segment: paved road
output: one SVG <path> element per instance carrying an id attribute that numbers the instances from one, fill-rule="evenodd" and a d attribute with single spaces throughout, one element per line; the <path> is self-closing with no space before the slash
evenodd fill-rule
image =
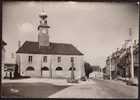
<path id="1" fill-rule="evenodd" d="M 63 89 L 69 87 L 67 86 L 57 86 L 52 84 L 46 83 L 3 83 L 2 86 L 1 93 L 2 91 L 1 95 L 2 93 L 2 97 L 7 98 L 46 98 L 51 95 Z"/>
<path id="2" fill-rule="evenodd" d="M 68 84 L 63 80 L 59 81 L 59 80 L 50 81 L 50 83 L 46 83 L 49 81 L 44 80 L 45 82 L 43 83 L 39 83 L 40 81 L 40 79 L 34 79 L 34 82 L 27 80 L 25 81 L 27 82 L 19 82 L 15 83 L 10 81 L 11 83 L 8 82 L 2 83 L 2 96 L 6 97 L 10 97 L 27 98 L 65 98 L 136 98 L 138 94 L 138 87 L 134 86 L 129 86 L 125 84 L 126 83 L 120 81 L 116 81 L 112 80 L 113 81 L 107 80 L 91 80 L 84 82 L 81 81 L 81 82 L 76 85 L 71 86 Z M 54 83 L 54 82 L 58 84 L 59 85 L 50 84 L 51 82 Z M 43 80 L 41 81 L 42 82 L 43 82 Z M 65 82 L 65 87 L 64 85 Z"/>
<path id="3" fill-rule="evenodd" d="M 51 98 L 137 98 L 138 96 L 138 87 L 134 86 L 129 86 L 122 82 L 118 81 L 102 80 L 95 80 L 94 79 L 93 84 L 91 84 L 85 85 L 87 84 L 82 85 L 72 86 L 65 89 L 54 94 L 48 97 Z"/>

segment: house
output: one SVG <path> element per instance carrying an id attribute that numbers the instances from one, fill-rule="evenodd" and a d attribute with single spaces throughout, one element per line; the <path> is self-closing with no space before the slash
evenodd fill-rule
<path id="1" fill-rule="evenodd" d="M 8 44 L 2 40 L 1 43 L 2 56 L 1 71 L 2 75 L 1 73 L 2 77 L 3 79 L 5 75 L 4 67 L 5 59 L 5 51 L 6 53 L 4 46 Z"/>
<path id="2" fill-rule="evenodd" d="M 21 47 L 17 50 L 16 55 L 17 63 L 19 67 L 19 71 L 22 76 L 39 77 L 58 78 L 70 78 L 71 76 L 71 69 L 74 67 L 74 74 L 75 78 L 80 78 L 84 75 L 84 71 L 83 54 L 75 47 L 71 44 L 61 43 L 50 42 L 49 39 L 49 34 L 48 30 L 50 27 L 47 23 L 47 14 L 44 12 L 43 12 L 39 15 L 40 19 L 40 23 L 37 29 L 38 29 L 38 41 L 25 41 Z M 73 67 L 72 66 L 73 63 Z"/>
<path id="3" fill-rule="evenodd" d="M 110 56 L 112 57 L 107 57 L 106 61 L 106 65 L 104 69 L 105 75 L 110 76 L 111 73 L 111 76 L 113 76 L 113 79 L 115 74 L 116 68 L 116 57 L 114 53 Z M 111 62 L 111 66 L 110 64 Z M 111 69 L 110 70 L 110 68 L 111 68 Z M 110 71 L 111 71 L 112 72 L 110 72 Z"/>

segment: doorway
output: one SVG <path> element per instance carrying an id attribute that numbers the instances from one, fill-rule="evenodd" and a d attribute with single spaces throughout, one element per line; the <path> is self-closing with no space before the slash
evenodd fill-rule
<path id="1" fill-rule="evenodd" d="M 42 77 L 49 77 L 49 68 L 46 66 L 45 66 L 41 68 Z"/>

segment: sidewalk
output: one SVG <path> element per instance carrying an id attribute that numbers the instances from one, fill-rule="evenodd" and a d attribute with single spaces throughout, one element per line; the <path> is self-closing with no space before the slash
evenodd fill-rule
<path id="1" fill-rule="evenodd" d="M 75 86 L 72 86 L 62 90 L 48 97 L 49 98 L 100 98 L 101 96 L 100 97 L 98 91 L 100 91 L 102 90 L 98 87 L 97 86 L 95 87 L 88 85 L 90 86 L 84 85 L 79 85 Z M 105 95 L 102 97 L 108 96 L 109 96 L 107 93 L 102 95 Z M 100 92 L 101 95 L 102 92 Z"/>
<path id="2" fill-rule="evenodd" d="M 128 81 L 130 79 L 128 78 L 119 77 L 116 79 L 123 81 Z"/>
<path id="3" fill-rule="evenodd" d="M 126 83 L 130 82 L 130 79 L 128 78 L 118 77 L 117 80 L 122 81 Z M 138 79 L 137 78 L 133 78 L 135 79 L 133 80 L 134 84 L 138 85 Z"/>
<path id="4" fill-rule="evenodd" d="M 75 85 L 87 84 L 91 84 L 95 83 L 91 80 L 83 81 L 79 81 L 79 83 L 68 83 L 66 79 L 55 79 L 41 78 L 30 78 L 26 79 L 20 79 L 16 80 L 4 79 L 3 78 L 2 83 L 48 83 L 59 86 Z"/>

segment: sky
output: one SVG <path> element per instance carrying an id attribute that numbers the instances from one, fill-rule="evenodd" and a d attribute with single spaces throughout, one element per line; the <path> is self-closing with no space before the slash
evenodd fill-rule
<path id="1" fill-rule="evenodd" d="M 6 57 L 5 59 L 7 63 L 14 63 L 15 59 L 16 52 L 18 48 L 18 41 L 20 40 L 22 45 L 26 41 L 37 41 L 38 32 L 37 27 L 40 21 L 39 14 L 44 10 L 48 16 L 47 20 L 50 27 L 49 32 L 50 40 L 51 42 L 66 43 L 71 43 L 84 54 L 84 61 L 88 62 L 92 65 L 98 65 L 104 68 L 107 56 L 109 56 L 119 48 L 121 48 L 125 40 L 129 38 L 129 28 L 132 28 L 132 33 L 133 39 L 138 40 L 139 21 L 138 12 L 138 7 L 137 3 L 112 3 L 84 2 L 86 3 L 78 2 L 34 2 L 36 1 L 24 2 L 4 2 L 3 5 L 2 24 L 3 22 L 2 31 L 2 39 L 8 44 L 5 46 L 6 52 Z M 11 53 L 15 54 L 11 57 Z"/>

